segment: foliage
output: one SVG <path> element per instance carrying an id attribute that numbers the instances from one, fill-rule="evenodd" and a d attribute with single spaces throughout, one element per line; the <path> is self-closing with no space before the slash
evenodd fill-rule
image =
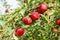
<path id="1" fill-rule="evenodd" d="M 56 19 L 60 17 L 60 0 L 26 0 L 25 4 L 24 2 L 21 1 L 23 0 L 17 0 L 20 6 L 20 7 L 15 9 L 15 11 L 5 15 L 0 15 L 0 32 L 2 40 L 60 40 L 59 38 L 60 34 L 60 26 L 56 25 L 55 23 Z M 21 20 L 23 16 L 28 17 L 32 11 L 37 11 L 38 5 L 41 3 L 46 3 L 48 6 L 49 7 L 47 11 L 42 14 L 41 15 L 41 16 L 38 20 L 34 21 L 33 22 L 33 23 L 29 25 L 25 25 L 22 21 L 23 20 Z M 24 28 L 25 30 L 25 32 L 23 36 L 19 37 L 15 36 L 14 33 L 15 28 L 19 28 L 18 27 Z M 58 33 L 54 33 L 52 32 L 52 28 L 54 28 L 55 26 L 58 30 Z"/>

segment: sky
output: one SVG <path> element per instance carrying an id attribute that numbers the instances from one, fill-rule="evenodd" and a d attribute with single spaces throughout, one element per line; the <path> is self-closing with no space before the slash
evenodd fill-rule
<path id="1" fill-rule="evenodd" d="M 14 9 L 18 7 L 19 6 L 17 1 L 15 0 L 0 0 L 0 14 L 5 14 L 4 10 L 5 11 L 7 8 L 3 5 L 7 5 L 5 4 L 4 3 L 4 2 L 8 2 L 6 3 L 11 7 L 8 9 Z"/>

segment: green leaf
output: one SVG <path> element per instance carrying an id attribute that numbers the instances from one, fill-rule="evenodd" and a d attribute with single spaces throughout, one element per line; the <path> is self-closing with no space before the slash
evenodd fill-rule
<path id="1" fill-rule="evenodd" d="M 0 20 L 0 25 L 3 26 L 6 21 Z"/>

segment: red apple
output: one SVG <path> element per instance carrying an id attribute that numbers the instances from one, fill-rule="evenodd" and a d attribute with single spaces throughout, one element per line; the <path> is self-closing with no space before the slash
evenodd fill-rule
<path id="1" fill-rule="evenodd" d="M 5 13 L 8 13 L 8 9 L 5 9 Z"/>
<path id="2" fill-rule="evenodd" d="M 22 28 L 16 28 L 15 33 L 16 36 L 22 36 L 24 33 L 24 29 Z"/>
<path id="3" fill-rule="evenodd" d="M 30 14 L 30 18 L 33 20 L 37 20 L 40 16 L 41 15 L 37 12 L 33 12 Z"/>
<path id="4" fill-rule="evenodd" d="M 28 25 L 32 23 L 32 19 L 30 18 L 23 17 L 22 20 L 24 23 Z"/>
<path id="5" fill-rule="evenodd" d="M 38 8 L 38 12 L 40 13 L 44 13 L 48 8 L 49 7 L 45 4 L 40 4 Z"/>
<path id="6" fill-rule="evenodd" d="M 52 32 L 55 33 L 57 33 L 57 29 L 55 28 L 53 28 Z"/>
<path id="7" fill-rule="evenodd" d="M 56 24 L 59 25 L 60 25 L 60 18 L 56 20 Z"/>

